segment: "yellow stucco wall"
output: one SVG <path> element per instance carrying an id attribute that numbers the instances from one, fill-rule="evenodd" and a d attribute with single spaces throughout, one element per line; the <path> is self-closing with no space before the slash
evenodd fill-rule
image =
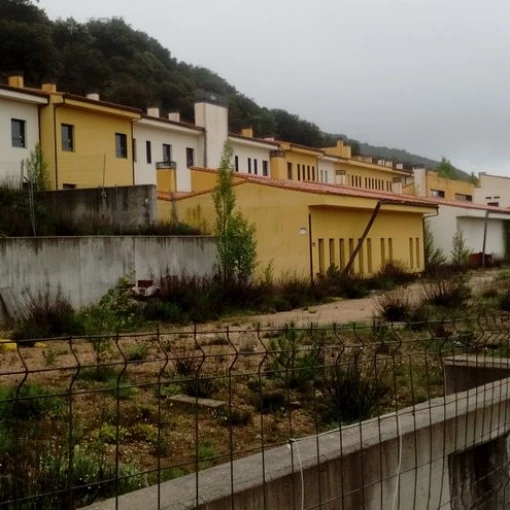
<path id="1" fill-rule="evenodd" d="M 201 169 L 197 168 L 190 169 L 191 175 L 191 190 L 194 192 L 199 192 L 207 190 L 211 190 L 216 187 L 217 183 L 218 174 L 214 171 Z M 243 180 L 242 176 L 238 176 L 235 172 L 234 174 L 233 182 L 235 183 L 239 182 Z"/>
<path id="2" fill-rule="evenodd" d="M 132 148 L 132 121 L 140 116 L 135 113 L 91 103 L 63 99 L 62 95 L 50 95 L 50 104 L 41 110 L 41 141 L 43 152 L 48 163 L 52 187 L 62 189 L 64 184 L 72 184 L 79 188 L 103 186 L 134 185 L 134 172 Z M 74 146 L 72 151 L 62 151 L 61 124 L 73 125 Z M 127 157 L 116 157 L 115 133 L 125 134 L 127 143 Z"/>
<path id="3" fill-rule="evenodd" d="M 310 276 L 309 241 L 309 213 L 312 221 L 312 237 L 313 269 L 315 274 L 326 270 L 330 263 L 330 248 L 336 265 L 341 267 L 347 263 L 350 239 L 353 245 L 360 238 L 376 204 L 375 200 L 356 197 L 346 197 L 317 194 L 250 183 L 246 183 L 236 187 L 237 202 L 248 221 L 255 224 L 257 235 L 258 272 L 262 272 L 271 263 L 276 275 Z M 366 274 L 377 272 L 383 263 L 382 258 L 401 262 L 412 271 L 423 271 L 423 246 L 422 213 L 431 213 L 430 209 L 384 205 L 369 235 L 370 240 L 364 247 L 354 266 L 354 272 Z M 215 216 L 210 193 L 178 199 L 177 206 L 180 221 L 199 226 L 205 223 L 211 227 Z M 340 245 L 344 251 L 343 259 L 340 256 Z M 381 251 L 381 242 L 385 246 Z M 412 260 L 410 250 L 412 244 Z"/>
<path id="4" fill-rule="evenodd" d="M 456 194 L 474 196 L 474 185 L 466 181 L 447 179 L 439 176 L 438 172 L 430 171 L 426 172 L 427 197 L 433 197 L 433 190 L 443 191 L 445 195 L 443 199 L 450 200 L 457 200 Z"/>
<path id="5" fill-rule="evenodd" d="M 175 169 L 158 169 L 156 173 L 157 183 L 157 191 L 165 193 L 174 192 L 176 191 L 176 173 Z"/>
<path id="6" fill-rule="evenodd" d="M 335 164 L 335 170 L 344 170 L 346 174 L 345 179 L 345 185 L 363 189 L 391 192 L 393 179 L 397 178 L 401 178 L 404 174 L 390 168 L 354 160 L 348 160 Z"/>

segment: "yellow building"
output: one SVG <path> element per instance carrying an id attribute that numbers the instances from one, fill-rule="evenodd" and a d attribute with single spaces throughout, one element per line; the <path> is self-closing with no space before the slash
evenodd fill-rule
<path id="1" fill-rule="evenodd" d="M 414 192 L 417 196 L 428 197 L 436 199 L 443 199 L 449 201 L 455 201 L 472 202 L 475 191 L 475 186 L 471 183 L 466 181 L 446 178 L 439 176 L 438 172 L 424 169 L 413 169 L 414 177 Z"/>
<path id="2" fill-rule="evenodd" d="M 49 175 L 52 189 L 64 189 L 134 185 L 133 122 L 140 118 L 140 112 L 135 109 L 100 101 L 97 93 L 84 97 L 58 92 L 54 84 L 44 84 L 43 89 L 49 96 L 49 104 L 41 108 L 40 116 L 41 130 L 41 145 L 45 159 L 49 166 Z"/>
<path id="3" fill-rule="evenodd" d="M 235 188 L 238 206 L 247 220 L 256 226 L 258 265 L 259 274 L 270 264 L 278 275 L 293 274 L 313 277 L 326 271 L 331 264 L 344 269 L 374 215 L 375 219 L 354 261 L 353 272 L 367 275 L 375 273 L 389 261 L 399 262 L 413 272 L 424 270 L 423 243 L 423 215 L 435 212 L 436 206 L 427 201 L 396 195 L 390 195 L 323 184 L 291 181 L 278 181 L 246 176 L 237 181 Z M 176 197 L 179 220 L 193 225 L 202 226 L 207 225 L 213 232 L 215 216 L 211 189 Z"/>
<path id="4" fill-rule="evenodd" d="M 271 159 L 272 178 L 278 180 L 293 180 L 305 182 L 319 182 L 318 161 L 325 154 L 322 150 L 286 142 L 279 142 L 279 149 L 273 152 Z"/>

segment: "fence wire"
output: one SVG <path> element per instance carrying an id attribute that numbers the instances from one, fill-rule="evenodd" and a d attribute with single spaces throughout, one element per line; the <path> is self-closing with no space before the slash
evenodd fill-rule
<path id="1" fill-rule="evenodd" d="M 497 509 L 509 507 L 509 458 L 510 398 L 507 385 L 510 322 L 507 317 L 482 316 L 463 320 L 393 325 L 384 323 L 337 325 L 326 327 L 264 329 L 257 326 L 244 330 L 231 328 L 203 331 L 196 328 L 173 332 L 158 331 L 141 334 L 54 339 L 0 343 L 0 509 L 49 509 L 101 508 L 314 509 Z"/>

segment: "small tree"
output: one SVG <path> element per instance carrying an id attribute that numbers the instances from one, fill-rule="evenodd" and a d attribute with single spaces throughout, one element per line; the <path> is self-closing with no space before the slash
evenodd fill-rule
<path id="1" fill-rule="evenodd" d="M 456 171 L 454 166 L 451 164 L 450 160 L 449 160 L 444 157 L 443 157 L 440 163 L 437 167 L 437 171 L 440 177 L 446 178 L 449 179 L 456 179 L 457 177 Z"/>
<path id="2" fill-rule="evenodd" d="M 467 268 L 469 261 L 469 257 L 471 250 L 467 247 L 463 232 L 459 227 L 454 236 L 452 241 L 451 260 L 453 266 L 459 268 Z"/>
<path id="3" fill-rule="evenodd" d="M 44 159 L 42 150 L 39 142 L 30 153 L 29 157 L 25 161 L 24 163 L 27 173 L 28 180 L 32 185 L 35 191 L 41 191 L 48 188 L 48 165 Z"/>
<path id="4" fill-rule="evenodd" d="M 425 265 L 426 269 L 435 269 L 445 264 L 446 260 L 443 250 L 435 246 L 433 236 L 429 224 L 425 221 L 424 228 L 424 249 Z"/>
<path id="5" fill-rule="evenodd" d="M 218 184 L 213 194 L 213 198 L 216 214 L 216 234 L 218 238 L 218 256 L 220 268 L 224 283 L 233 283 L 244 285 L 249 281 L 254 271 L 256 263 L 256 250 L 255 227 L 247 222 L 240 211 L 235 211 L 236 200 L 233 185 L 233 149 L 230 143 L 226 141 L 223 151 L 218 173 Z"/>

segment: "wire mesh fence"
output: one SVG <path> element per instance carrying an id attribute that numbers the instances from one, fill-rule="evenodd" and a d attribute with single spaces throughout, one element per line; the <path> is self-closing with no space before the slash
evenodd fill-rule
<path id="1" fill-rule="evenodd" d="M 203 331 L 196 329 L 126 335 L 52 339 L 0 344 L 0 489 L 0 509 L 72 509 L 94 504 L 94 508 L 273 508 L 312 509 L 505 508 L 508 504 L 508 443 L 510 395 L 507 388 L 510 321 L 505 317 L 480 316 L 473 319 L 394 325 L 380 323 L 322 327 L 237 330 L 232 328 Z"/>

